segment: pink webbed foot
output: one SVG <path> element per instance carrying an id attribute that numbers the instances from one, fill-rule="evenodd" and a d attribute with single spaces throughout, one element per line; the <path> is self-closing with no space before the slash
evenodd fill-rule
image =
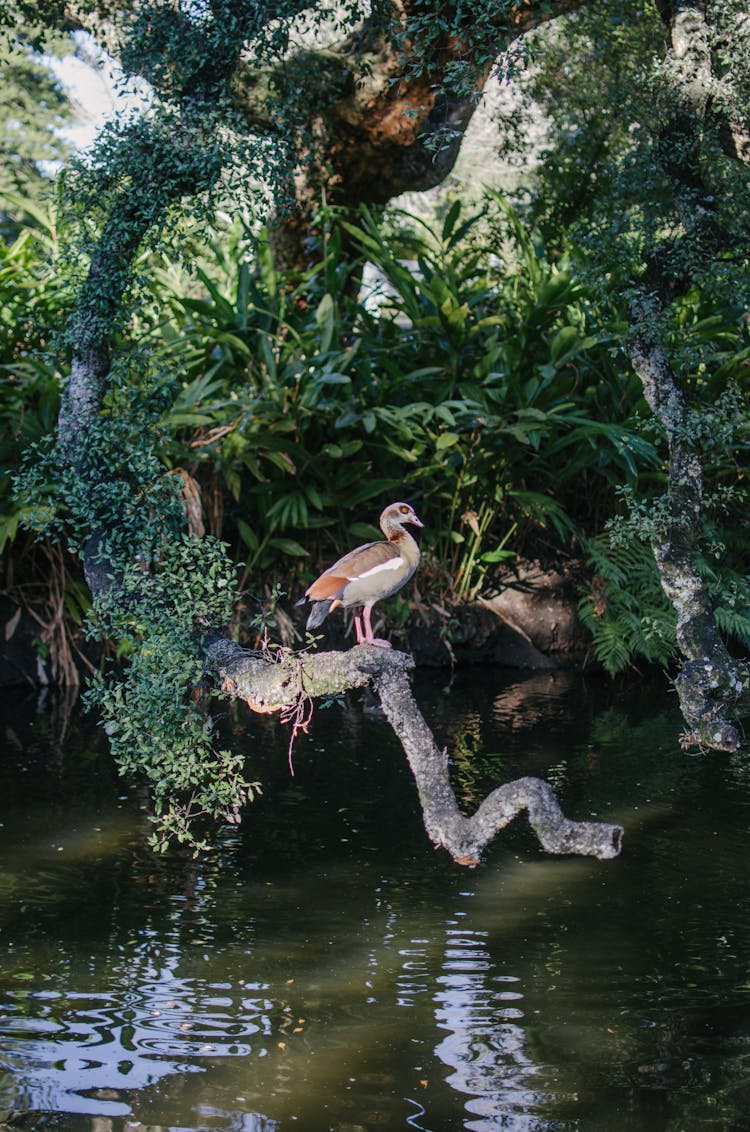
<path id="1" fill-rule="evenodd" d="M 374 637 L 371 622 L 371 606 L 365 605 L 362 612 L 362 618 L 364 629 L 364 639 L 360 642 L 381 648 L 391 648 L 390 642 L 384 639 Z"/>

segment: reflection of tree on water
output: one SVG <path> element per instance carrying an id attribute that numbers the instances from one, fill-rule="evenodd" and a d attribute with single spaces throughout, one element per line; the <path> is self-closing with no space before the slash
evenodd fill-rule
<path id="1" fill-rule="evenodd" d="M 535 1081 L 540 1069 L 528 1053 L 520 1006 L 523 995 L 518 989 L 519 979 L 512 975 L 499 975 L 486 947 L 488 932 L 448 926 L 443 972 L 436 981 L 440 988 L 434 995 L 436 1021 L 439 1028 L 449 1031 L 436 1047 L 435 1053 L 452 1071 L 447 1079 L 452 1088 L 467 1096 L 466 1107 L 472 1118 L 464 1127 L 479 1130 L 498 1128 L 528 1129 L 540 1127 L 538 1120 L 529 1114 L 539 1105 L 550 1099 Z"/>
<path id="2" fill-rule="evenodd" d="M 583 732 L 595 710 L 599 690 L 591 691 L 581 675 L 568 672 L 546 672 L 505 678 L 500 688 L 488 695 L 480 681 L 468 689 L 463 688 L 443 707 L 437 730 L 441 743 L 447 743 L 451 758 L 452 778 L 457 796 L 462 806 L 469 810 L 481 801 L 488 787 L 497 781 L 507 780 L 520 773 L 538 773 L 557 789 L 563 785 L 559 768 L 550 775 L 558 745 L 569 749 L 571 733 Z M 441 705 L 436 705 L 439 718 Z"/>
<path id="3" fill-rule="evenodd" d="M 288 1011 L 284 1003 L 273 999 L 264 983 L 220 983 L 187 977 L 179 972 L 186 967 L 181 947 L 173 932 L 158 941 L 147 932 L 120 950 L 119 960 L 112 956 L 106 971 L 106 989 L 98 990 L 99 981 L 79 969 L 60 980 L 68 989 L 35 988 L 4 995 L 2 1006 L 4 1020 L 0 1029 L 0 1057 L 20 1083 L 12 1108 L 119 1115 L 130 1114 L 133 1097 L 167 1075 L 200 1072 L 205 1058 L 248 1055 L 281 1036 Z"/>

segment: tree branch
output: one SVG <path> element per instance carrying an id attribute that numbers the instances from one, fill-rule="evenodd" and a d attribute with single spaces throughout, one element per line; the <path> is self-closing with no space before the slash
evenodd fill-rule
<path id="1" fill-rule="evenodd" d="M 362 645 L 341 653 L 287 654 L 278 663 L 259 652 L 249 652 L 222 638 L 206 645 L 206 671 L 227 695 L 244 699 L 254 712 L 294 711 L 301 697 L 312 698 L 370 686 L 376 691 L 386 718 L 400 741 L 417 786 L 426 832 L 435 846 L 445 848 L 457 864 L 476 866 L 492 839 L 523 810 L 527 810 L 529 821 L 544 849 L 552 854 L 581 854 L 609 860 L 619 854 L 623 832 L 622 827 L 603 823 L 575 822 L 565 818 L 548 783 L 527 776 L 493 789 L 470 818 L 461 813 L 450 781 L 448 753 L 440 750 L 415 701 L 409 684 L 414 660 L 401 652 L 380 650 Z"/>

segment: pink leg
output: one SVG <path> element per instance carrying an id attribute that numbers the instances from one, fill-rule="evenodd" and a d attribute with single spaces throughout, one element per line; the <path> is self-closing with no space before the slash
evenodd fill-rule
<path id="1" fill-rule="evenodd" d="M 359 644 L 364 642 L 364 636 L 363 636 L 361 619 L 359 614 L 355 613 L 354 616 L 354 621 L 357 643 Z"/>
<path id="2" fill-rule="evenodd" d="M 373 632 L 371 624 L 371 615 L 372 605 L 365 605 L 363 609 L 363 619 L 365 630 L 365 637 L 363 642 L 376 647 L 391 648 L 390 642 L 384 639 L 376 638 L 373 636 Z"/>

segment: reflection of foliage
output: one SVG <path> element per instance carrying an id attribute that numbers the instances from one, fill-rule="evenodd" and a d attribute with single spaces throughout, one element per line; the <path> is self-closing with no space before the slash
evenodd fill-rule
<path id="1" fill-rule="evenodd" d="M 454 719 L 451 728 L 451 741 L 449 746 L 451 761 L 451 777 L 457 797 L 467 806 L 476 805 L 486 794 L 485 783 L 489 777 L 494 781 L 504 781 L 505 757 L 500 753 L 491 753 L 484 750 L 485 740 L 482 718 L 475 712 L 464 712 Z"/>
<path id="2" fill-rule="evenodd" d="M 674 748 L 674 728 L 672 718 L 666 714 L 644 723 L 637 721 L 643 708 L 637 704 L 628 712 L 620 707 L 609 707 L 597 713 L 591 724 L 591 745 L 619 749 L 630 745 L 637 750 L 654 750 L 659 744 Z M 647 693 L 650 699 L 662 695 L 663 687 L 655 693 L 650 686 Z"/>

